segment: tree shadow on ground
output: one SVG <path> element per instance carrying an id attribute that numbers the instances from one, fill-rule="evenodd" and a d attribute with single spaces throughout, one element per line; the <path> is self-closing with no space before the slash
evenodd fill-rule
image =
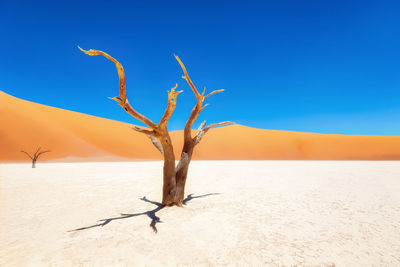
<path id="1" fill-rule="evenodd" d="M 117 220 L 129 218 L 144 215 L 148 216 L 151 220 L 150 226 L 155 233 L 159 232 L 158 231 L 156 227 L 157 222 L 158 223 L 162 223 L 162 222 L 158 216 L 155 216 L 157 212 L 164 208 L 164 207 L 161 203 L 149 200 L 144 196 L 143 198 L 140 198 L 140 200 L 153 204 L 157 207 L 156 208 L 152 210 L 139 213 L 129 214 L 122 213 L 121 212 L 120 217 L 115 217 L 99 220 L 100 223 L 93 225 L 72 230 L 68 231 L 68 232 L 72 232 L 84 230 L 96 227 L 102 227 L 106 225 L 115 220 Z M 210 194 L 206 194 L 197 196 L 193 196 L 193 194 L 189 194 L 183 201 L 182 204 L 187 206 L 187 202 L 191 201 L 193 199 L 197 198 L 201 198 L 212 195 L 217 195 L 220 193 L 208 193 Z"/>

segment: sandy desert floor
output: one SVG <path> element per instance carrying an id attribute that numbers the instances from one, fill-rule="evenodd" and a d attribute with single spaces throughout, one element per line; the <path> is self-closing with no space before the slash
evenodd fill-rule
<path id="1" fill-rule="evenodd" d="M 244 266 L 400 266 L 400 162 L 282 161 L 192 161 L 186 190 L 189 195 L 183 208 L 174 207 L 161 209 L 157 202 L 161 199 L 162 162 L 106 163 L 39 163 L 36 169 L 31 169 L 29 164 L 1 164 L 1 207 L 0 266 L 174 266 L 178 265 L 215 266 L 233 265 Z"/>

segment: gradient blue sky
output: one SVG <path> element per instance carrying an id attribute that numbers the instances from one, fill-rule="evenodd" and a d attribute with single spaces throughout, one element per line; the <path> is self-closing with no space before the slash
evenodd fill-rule
<path id="1" fill-rule="evenodd" d="M 389 135 L 400 135 L 400 4 L 396 1 L 194 1 L 4 1 L 0 1 L 0 90 L 20 98 L 57 107 L 141 125 L 127 114 L 114 102 L 106 98 L 118 95 L 117 73 L 114 65 L 101 56 L 90 57 L 80 52 L 77 48 L 104 50 L 119 60 L 125 67 L 128 98 L 138 111 L 158 122 L 165 109 L 167 97 L 166 91 L 177 82 L 184 93 L 179 96 L 176 111 L 168 127 L 173 130 L 182 129 L 196 99 L 182 76 L 182 71 L 172 54 L 178 54 L 187 67 L 192 79 L 200 90 L 205 85 L 209 91 L 222 88 L 227 91 L 209 98 L 210 106 L 204 110 L 195 126 L 205 119 L 210 123 L 229 120 L 245 125 L 259 128 L 327 133 Z"/>

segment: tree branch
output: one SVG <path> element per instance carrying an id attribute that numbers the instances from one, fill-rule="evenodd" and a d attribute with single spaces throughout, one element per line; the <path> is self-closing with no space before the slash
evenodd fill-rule
<path id="1" fill-rule="evenodd" d="M 36 156 L 36 159 L 42 154 L 49 152 L 52 152 L 49 150 L 45 150 L 47 151 L 43 151 L 39 152 Z"/>
<path id="2" fill-rule="evenodd" d="M 115 64 L 118 72 L 119 78 L 119 96 L 111 98 L 117 102 L 125 111 L 135 118 L 141 121 L 145 124 L 151 128 L 155 130 L 157 129 L 157 124 L 156 124 L 146 117 L 135 110 L 129 103 L 127 99 L 126 90 L 125 79 L 125 75 L 124 70 L 121 64 L 115 59 L 106 53 L 102 51 L 90 49 L 91 50 L 84 50 L 78 46 L 79 49 L 88 55 L 93 56 L 97 55 L 101 55 L 105 57 L 111 61 Z"/>
<path id="3" fill-rule="evenodd" d="M 218 89 L 220 90 L 216 90 L 210 93 L 203 98 L 207 98 L 213 95 L 213 94 L 225 91 L 224 89 Z"/>
<path id="4" fill-rule="evenodd" d="M 203 130 L 204 126 L 205 128 L 206 122 L 207 121 L 203 121 L 200 125 L 197 130 L 198 132 L 202 130 Z"/>
<path id="5" fill-rule="evenodd" d="M 194 122 L 197 118 L 201 111 L 204 98 L 204 91 L 202 95 L 200 94 L 196 88 L 191 80 L 183 63 L 178 56 L 175 55 L 175 57 L 179 63 L 184 73 L 184 75 L 182 78 L 186 80 L 194 93 L 196 97 L 197 101 L 195 106 L 192 110 L 190 115 L 186 123 L 184 130 L 184 139 L 185 141 L 189 141 L 192 139 L 191 134 L 191 130 Z"/>
<path id="6" fill-rule="evenodd" d="M 194 143 L 197 144 L 200 142 L 205 133 L 207 133 L 211 128 L 218 127 L 227 126 L 235 124 L 234 122 L 228 121 L 217 123 L 211 124 L 204 128 L 203 128 L 205 125 L 205 120 L 200 126 L 197 131 L 197 135 L 193 138 Z"/>
<path id="7" fill-rule="evenodd" d="M 165 127 L 168 123 L 168 122 L 172 115 L 175 109 L 176 105 L 176 103 L 177 95 L 183 92 L 184 91 L 177 91 L 176 93 L 175 89 L 177 88 L 178 84 L 176 84 L 176 86 L 172 88 L 171 89 L 171 90 L 167 92 L 168 94 L 168 105 L 162 118 L 160 121 L 159 126 L 161 127 Z"/>
<path id="8" fill-rule="evenodd" d="M 156 134 L 152 129 L 141 127 L 135 125 L 131 125 L 130 128 L 138 132 L 143 133 L 147 135 L 156 136 Z"/>
<path id="9" fill-rule="evenodd" d="M 197 101 L 186 123 L 184 131 L 184 138 L 185 142 L 190 142 L 191 140 L 195 141 L 196 139 L 197 138 L 192 139 L 191 135 L 191 131 L 193 124 L 196 120 L 198 117 L 200 113 L 208 104 L 207 104 L 203 106 L 203 103 L 205 99 L 217 93 L 222 92 L 225 90 L 223 89 L 216 90 L 212 92 L 205 96 L 204 97 L 205 91 L 205 87 L 202 94 L 200 94 L 196 88 L 191 80 L 183 63 L 178 56 L 175 55 L 175 57 L 179 63 L 185 75 L 181 78 L 183 78 L 187 81 L 189 85 L 192 89 L 196 97 Z M 200 138 L 201 140 L 201 136 L 209 129 L 205 130 L 203 134 L 201 134 Z"/>
<path id="10" fill-rule="evenodd" d="M 41 148 L 40 146 L 34 154 L 33 157 L 34 159 L 37 158 L 37 154 L 40 150 Z"/>
<path id="11" fill-rule="evenodd" d="M 199 113 L 203 110 L 208 106 L 210 105 L 208 104 L 206 104 L 202 107 L 201 108 Z"/>
<path id="12" fill-rule="evenodd" d="M 206 89 L 205 85 L 202 93 L 201 96 L 204 96 Z"/>
<path id="13" fill-rule="evenodd" d="M 198 132 L 196 136 L 194 138 L 194 140 L 193 138 L 195 144 L 198 144 L 201 140 L 203 136 L 205 133 L 204 131 L 199 131 L 201 132 Z"/>
<path id="14" fill-rule="evenodd" d="M 33 157 L 28 153 L 22 150 L 19 152 L 25 153 L 32 161 L 33 159 Z"/>
<path id="15" fill-rule="evenodd" d="M 184 73 L 184 76 L 181 77 L 187 81 L 189 85 L 192 89 L 196 96 L 196 97 L 200 97 L 201 96 L 191 80 L 184 65 L 180 59 L 177 55 L 174 55 L 177 60 L 179 63 Z"/>
<path id="16" fill-rule="evenodd" d="M 163 148 L 159 141 L 154 136 L 148 135 L 146 136 L 151 140 L 153 144 L 161 153 L 162 154 L 164 154 Z"/>
<path id="17" fill-rule="evenodd" d="M 210 129 L 216 127 L 218 127 L 227 126 L 232 125 L 236 123 L 230 121 L 226 121 L 224 122 L 223 122 L 211 124 L 204 128 L 205 133 L 206 132 Z"/>

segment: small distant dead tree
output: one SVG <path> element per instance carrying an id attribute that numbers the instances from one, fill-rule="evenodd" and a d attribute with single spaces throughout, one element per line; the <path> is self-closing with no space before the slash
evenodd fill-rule
<path id="1" fill-rule="evenodd" d="M 37 160 L 40 155 L 48 152 L 52 152 L 49 150 L 41 151 L 41 147 L 39 147 L 35 153 L 34 152 L 33 156 L 28 153 L 28 152 L 22 150 L 19 152 L 25 153 L 32 161 L 32 168 L 36 168 L 36 162 Z"/>
<path id="2" fill-rule="evenodd" d="M 205 121 L 197 128 L 197 134 L 193 137 L 191 132 L 193 124 L 196 120 L 201 112 L 208 104 L 203 105 L 204 100 L 217 93 L 224 91 L 223 89 L 213 91 L 205 96 L 205 90 L 200 94 L 191 80 L 184 65 L 177 55 L 174 56 L 182 68 L 184 75 L 181 77 L 186 80 L 196 97 L 197 101 L 186 123 L 184 130 L 184 144 L 178 164 L 175 167 L 175 157 L 173 147 L 167 125 L 175 109 L 177 96 L 184 91 L 175 91 L 177 84 L 168 92 L 168 104 L 164 114 L 159 123 L 155 123 L 134 109 L 128 101 L 126 91 L 124 70 L 121 64 L 115 59 L 103 51 L 93 50 L 84 50 L 78 46 L 78 48 L 89 56 L 101 55 L 113 62 L 116 66 L 119 77 L 119 96 L 111 98 L 117 102 L 126 112 L 149 127 L 150 128 L 135 126 L 131 126 L 132 129 L 147 136 L 163 156 L 164 160 L 163 175 L 163 187 L 162 206 L 174 206 L 172 205 L 182 206 L 184 198 L 184 190 L 189 166 L 195 146 L 200 142 L 202 138 L 210 129 L 214 127 L 231 125 L 235 123 L 229 121 L 212 124 L 207 126 Z"/>

